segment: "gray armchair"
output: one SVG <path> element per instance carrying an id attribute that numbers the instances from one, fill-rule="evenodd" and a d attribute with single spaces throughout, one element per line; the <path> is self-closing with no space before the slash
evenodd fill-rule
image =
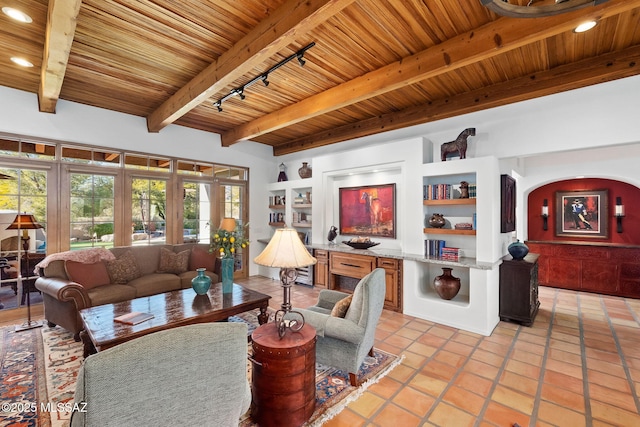
<path id="1" fill-rule="evenodd" d="M 185 326 L 158 332 L 130 341 L 90 356 L 84 362 L 79 372 L 75 394 L 75 403 L 87 412 L 76 411 L 72 413 L 70 426 L 155 426 L 198 425 L 237 426 L 241 415 L 247 411 L 251 402 L 251 391 L 247 378 L 247 325 L 243 323 L 224 323 L 220 322 Z"/>
<path id="2" fill-rule="evenodd" d="M 345 293 L 333 290 L 321 290 L 317 304 L 307 309 L 295 309 L 304 315 L 305 322 L 315 327 L 317 335 L 316 352 L 316 361 L 348 372 L 352 385 L 358 385 L 357 373 L 367 354 L 372 355 L 375 336 L 375 330 L 383 308 L 385 296 L 385 271 L 381 268 L 377 268 L 360 280 L 354 291 L 352 300 L 344 318 L 332 316 L 331 312 L 336 303 L 349 295 Z"/>

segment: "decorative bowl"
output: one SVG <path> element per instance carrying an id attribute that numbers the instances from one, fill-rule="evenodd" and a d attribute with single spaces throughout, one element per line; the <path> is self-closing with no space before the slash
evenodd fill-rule
<path id="1" fill-rule="evenodd" d="M 344 241 L 341 243 L 343 243 L 355 249 L 366 249 L 370 248 L 379 244 L 379 242 L 371 242 L 373 241 L 367 242 L 360 242 Z"/>

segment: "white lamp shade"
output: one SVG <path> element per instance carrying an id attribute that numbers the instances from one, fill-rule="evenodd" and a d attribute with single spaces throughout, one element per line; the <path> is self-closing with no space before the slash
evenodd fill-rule
<path id="1" fill-rule="evenodd" d="M 278 268 L 296 268 L 316 264 L 317 260 L 311 255 L 303 244 L 296 230 L 291 228 L 281 228 L 276 230 L 274 235 L 262 253 L 255 258 L 254 262 L 259 265 Z"/>

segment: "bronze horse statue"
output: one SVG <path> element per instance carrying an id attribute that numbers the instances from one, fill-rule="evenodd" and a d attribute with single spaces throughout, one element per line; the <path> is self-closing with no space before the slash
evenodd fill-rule
<path id="1" fill-rule="evenodd" d="M 452 153 L 458 152 L 461 160 L 466 158 L 467 144 L 467 140 L 468 136 L 475 136 L 476 132 L 475 128 L 467 128 L 459 134 L 459 136 L 453 141 L 445 143 L 441 145 L 441 160 L 446 162 L 447 154 Z"/>

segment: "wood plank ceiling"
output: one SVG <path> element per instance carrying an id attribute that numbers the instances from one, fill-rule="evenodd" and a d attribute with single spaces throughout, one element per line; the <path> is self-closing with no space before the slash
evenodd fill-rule
<path id="1" fill-rule="evenodd" d="M 543 18 L 513 18 L 496 15 L 476 0 L 215 0 L 184 1 L 164 0 L 5 0 L 2 4 L 23 10 L 33 18 L 32 24 L 18 23 L 0 13 L 0 85 L 39 94 L 39 111 L 54 113 L 58 98 L 144 117 L 150 132 L 159 132 L 170 123 L 221 134 L 224 146 L 247 139 L 273 146 L 275 156 L 285 154 L 621 78 L 640 74 L 640 0 L 610 0 L 571 12 Z M 224 101 L 220 112 L 214 103 L 312 42 L 316 44 L 304 53 L 304 67 L 294 59 L 268 75 L 268 87 L 260 82 L 244 89 L 245 100 L 236 95 Z M 573 33 L 574 26 L 588 19 L 596 19 L 599 25 L 585 33 Z M 33 62 L 33 68 L 21 68 L 8 60 L 15 55 Z M 527 0 L 510 1 L 526 6 Z"/>

